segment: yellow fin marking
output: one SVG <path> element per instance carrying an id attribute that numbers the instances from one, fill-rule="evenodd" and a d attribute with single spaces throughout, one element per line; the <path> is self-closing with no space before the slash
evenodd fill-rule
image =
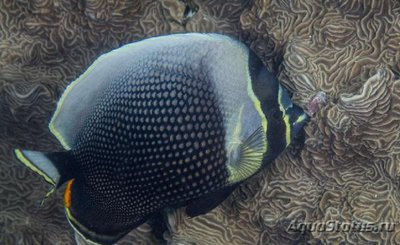
<path id="1" fill-rule="evenodd" d="M 290 124 L 289 120 L 289 116 L 286 113 L 286 111 L 284 107 L 283 109 L 282 96 L 282 90 L 281 85 L 279 85 L 278 100 L 280 109 L 282 113 L 282 118 L 285 124 L 285 133 L 286 145 L 289 145 L 291 141 L 291 136 L 290 138 L 291 130 Z"/>
<path id="2" fill-rule="evenodd" d="M 68 95 L 77 84 L 83 80 L 84 80 L 84 78 L 90 74 L 92 70 L 96 67 L 96 65 L 104 61 L 109 57 L 112 56 L 114 50 L 109 52 L 98 57 L 87 69 L 84 73 L 75 80 L 69 84 L 63 93 L 60 100 L 58 101 L 56 110 L 50 121 L 49 125 L 49 129 L 51 132 L 57 139 L 66 150 L 71 150 L 71 146 L 67 143 L 61 134 L 56 128 L 54 124 L 57 117 L 60 112 L 65 99 L 69 96 Z M 130 45 L 126 45 L 121 48 L 125 48 L 128 46 L 132 45 L 131 43 Z"/>
<path id="3" fill-rule="evenodd" d="M 56 188 L 52 187 L 54 188 L 52 188 L 48 191 L 43 199 L 40 204 L 40 207 L 42 207 L 44 203 L 56 190 Z"/>
<path id="4" fill-rule="evenodd" d="M 29 161 L 24 155 L 21 150 L 17 149 L 14 151 L 17 158 L 20 161 L 27 167 L 44 178 L 46 181 L 47 182 L 53 185 L 56 185 L 56 183 L 48 176 L 42 171 Z"/>
<path id="5" fill-rule="evenodd" d="M 238 168 L 232 166 L 228 166 L 229 177 L 228 182 L 231 183 L 235 183 L 247 178 L 256 172 L 262 165 L 263 154 L 267 151 L 268 146 L 266 137 L 262 137 L 261 149 L 254 149 L 248 146 L 244 146 L 243 158 L 241 161 L 240 167 Z M 261 120 L 261 130 L 263 135 L 266 135 L 268 126 L 266 117 L 261 107 L 261 103 L 253 91 L 251 77 L 247 68 L 247 93 L 253 103 L 254 107 L 258 113 Z"/>
<path id="6" fill-rule="evenodd" d="M 64 101 L 73 88 L 77 83 L 78 82 L 84 78 L 82 77 L 86 74 L 88 74 L 86 71 L 83 75 L 69 85 L 64 92 L 60 100 L 57 104 L 57 108 L 49 124 L 49 128 L 51 132 L 57 139 L 66 150 L 70 150 L 71 148 L 71 146 L 64 140 L 63 136 L 59 133 L 54 124 L 55 124 L 55 120 L 60 112 L 62 105 Z M 88 71 L 90 68 L 89 66 L 89 68 Z"/>
<path id="7" fill-rule="evenodd" d="M 248 94 L 251 100 L 252 100 L 255 107 L 255 108 L 259 114 L 260 115 L 263 132 L 266 134 L 267 132 L 267 121 L 266 117 L 261 108 L 261 103 L 256 96 L 253 91 L 251 85 L 251 81 L 250 76 L 249 74 L 249 79 L 247 89 Z"/>

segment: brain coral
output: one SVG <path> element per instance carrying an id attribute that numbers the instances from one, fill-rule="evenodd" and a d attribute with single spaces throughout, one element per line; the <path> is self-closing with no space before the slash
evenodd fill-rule
<path id="1" fill-rule="evenodd" d="M 400 195 L 400 3 L 395 0 L 342 0 L 312 1 L 266 0 L 202 1 L 198 0 L 124 1 L 56 0 L 20 1 L 2 0 L 0 6 L 0 146 L 0 244 L 71 244 L 73 235 L 63 216 L 61 192 L 38 207 L 48 187 L 39 178 L 16 162 L 11 153 L 14 146 L 46 151 L 53 151 L 62 149 L 48 133 L 47 125 L 58 98 L 67 84 L 78 76 L 100 54 L 134 40 L 159 34 L 194 31 L 224 33 L 238 37 L 250 46 L 278 76 L 282 84 L 292 92 L 294 101 L 306 108 L 311 99 L 323 91 L 327 96 L 326 104 L 319 108 L 305 129 L 305 146 L 295 144 L 266 169 L 246 182 L 219 207 L 204 216 L 188 219 L 180 209 L 168 214 L 168 232 L 164 237 L 172 244 L 297 244 L 301 243 L 400 244 L 400 225 L 391 232 L 355 232 L 351 231 L 325 232 L 316 231 L 294 232 L 286 229 L 293 220 L 300 222 L 388 222 L 399 223 Z M 143 225 L 120 243 L 157 244 L 149 225 Z"/>

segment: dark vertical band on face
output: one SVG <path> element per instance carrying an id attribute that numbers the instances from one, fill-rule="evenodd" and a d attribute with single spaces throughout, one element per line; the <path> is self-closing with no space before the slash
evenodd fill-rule
<path id="1" fill-rule="evenodd" d="M 286 128 L 279 105 L 278 95 L 279 91 L 279 84 L 273 75 L 265 67 L 262 62 L 253 51 L 250 50 L 249 55 L 249 60 L 248 64 L 250 76 L 251 78 L 253 91 L 260 102 L 262 109 L 267 121 L 267 137 L 268 149 L 264 159 L 264 164 L 269 162 L 276 158 L 285 148 L 287 144 L 285 138 Z"/>

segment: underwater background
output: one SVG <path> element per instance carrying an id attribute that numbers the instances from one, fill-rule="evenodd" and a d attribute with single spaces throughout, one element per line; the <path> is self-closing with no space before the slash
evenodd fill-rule
<path id="1" fill-rule="evenodd" d="M 38 176 L 18 162 L 13 155 L 14 147 L 43 151 L 55 151 L 63 149 L 46 128 L 58 100 L 67 85 L 78 77 L 101 54 L 136 40 L 163 34 L 186 32 L 217 32 L 236 37 L 250 46 L 293 95 L 293 101 L 304 108 L 311 108 L 309 101 L 321 92 L 326 93 L 326 103 L 315 111 L 310 109 L 311 120 L 305 127 L 305 145 L 293 145 L 268 167 L 244 183 L 221 205 L 209 213 L 192 219 L 187 218 L 182 210 L 173 211 L 168 220 L 169 232 L 164 238 L 172 244 L 400 244 L 400 15 L 400 2 L 396 0 L 253 0 L 212 1 L 189 0 L 133 1 L 79 0 L 0 0 L 0 244 L 74 244 L 74 235 L 65 218 L 61 190 L 40 207 L 40 203 L 50 187 Z M 326 232 L 321 231 L 294 232 L 286 229 L 291 222 L 326 222 L 330 220 L 341 222 L 387 222 L 396 224 L 392 231 L 366 232 L 348 231 Z M 158 244 L 150 227 L 145 223 L 117 244 Z"/>

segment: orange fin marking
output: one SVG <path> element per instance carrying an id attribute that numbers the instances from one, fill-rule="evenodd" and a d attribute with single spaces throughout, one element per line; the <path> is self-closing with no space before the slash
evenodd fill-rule
<path id="1" fill-rule="evenodd" d="M 72 184 L 74 180 L 74 179 L 67 181 L 67 185 L 64 193 L 64 203 L 66 208 L 70 208 L 71 204 L 71 192 Z"/>

